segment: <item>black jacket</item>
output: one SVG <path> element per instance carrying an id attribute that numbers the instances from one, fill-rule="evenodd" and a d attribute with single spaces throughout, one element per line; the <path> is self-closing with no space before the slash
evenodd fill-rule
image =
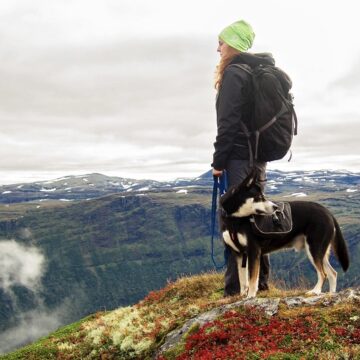
<path id="1" fill-rule="evenodd" d="M 226 168 L 227 160 L 236 159 L 247 160 L 249 157 L 248 143 L 246 137 L 242 134 L 241 123 L 242 121 L 250 130 L 253 113 L 252 83 L 251 74 L 234 64 L 243 64 L 249 70 L 261 64 L 275 65 L 275 62 L 271 54 L 267 53 L 256 54 L 242 53 L 235 57 L 225 69 L 216 102 L 217 120 L 217 133 L 216 140 L 214 144 L 215 151 L 214 151 L 212 167 L 218 170 L 222 170 Z"/>

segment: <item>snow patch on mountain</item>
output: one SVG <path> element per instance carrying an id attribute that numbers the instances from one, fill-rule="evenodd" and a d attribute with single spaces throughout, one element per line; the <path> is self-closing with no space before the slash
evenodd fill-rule
<path id="1" fill-rule="evenodd" d="M 298 193 L 293 193 L 289 195 L 285 195 L 284 197 L 306 197 L 307 195 L 306 193 L 300 192 Z"/>
<path id="2" fill-rule="evenodd" d="M 181 194 L 188 194 L 188 190 L 184 189 L 179 189 L 181 190 L 176 191 L 176 193 Z"/>
<path id="3" fill-rule="evenodd" d="M 151 189 L 148 187 L 143 187 L 137 190 L 138 191 L 147 191 Z"/>

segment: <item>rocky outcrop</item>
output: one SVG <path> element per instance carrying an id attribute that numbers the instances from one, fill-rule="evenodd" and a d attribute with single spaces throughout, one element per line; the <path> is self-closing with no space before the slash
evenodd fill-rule
<path id="1" fill-rule="evenodd" d="M 176 346 L 182 341 L 184 336 L 192 327 L 196 326 L 200 327 L 214 320 L 229 310 L 245 306 L 261 309 L 269 316 L 277 315 L 279 305 L 282 304 L 290 308 L 304 306 L 332 306 L 341 303 L 351 302 L 360 304 L 360 288 L 351 289 L 351 288 L 334 294 L 326 293 L 314 296 L 301 296 L 281 298 L 260 298 L 246 299 L 218 307 L 197 316 L 189 320 L 179 329 L 175 329 L 167 335 L 164 343 L 160 348 L 155 358 L 159 356 L 162 353 Z"/>

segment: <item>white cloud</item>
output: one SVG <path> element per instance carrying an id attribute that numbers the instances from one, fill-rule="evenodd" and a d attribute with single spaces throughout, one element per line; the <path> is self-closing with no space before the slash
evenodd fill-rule
<path id="1" fill-rule="evenodd" d="M 84 295 L 80 289 L 74 290 L 72 295 L 62 300 L 60 305 L 54 308 L 48 308 L 44 303 L 42 296 L 41 279 L 44 274 L 46 261 L 45 257 L 37 247 L 23 245 L 13 240 L 0 240 L 0 287 L 4 292 L 6 297 L 12 304 L 8 307 L 12 310 L 11 317 L 11 323 L 15 324 L 4 331 L 0 332 L 0 354 L 5 353 L 30 342 L 54 330 L 65 322 L 72 318 L 72 312 L 76 310 L 83 299 Z M 14 287 L 25 287 L 31 295 L 31 310 L 24 311 L 20 306 Z M 27 227 L 20 231 L 21 238 L 30 239 L 31 232 Z"/>
<path id="2" fill-rule="evenodd" d="M 46 335 L 57 328 L 61 325 L 61 313 L 60 308 L 55 310 L 48 310 L 39 306 L 37 309 L 22 313 L 18 316 L 17 325 L 8 329 L 0 334 L 0 354 L 3 354 L 23 345 L 27 344 L 42 336 Z"/>
<path id="3" fill-rule="evenodd" d="M 45 259 L 43 255 L 38 248 L 31 246 L 25 246 L 18 243 L 14 240 L 0 240 L 0 287 L 6 292 L 10 291 L 12 286 L 23 286 L 31 290 L 37 287 L 44 271 Z"/>
<path id="4" fill-rule="evenodd" d="M 70 323 L 74 316 L 73 312 L 76 313 L 84 300 L 84 293 L 79 289 L 73 291 L 72 295 L 62 300 L 61 304 L 53 308 L 49 308 L 44 304 L 42 299 L 38 292 L 34 292 L 35 298 L 35 307 L 31 310 L 20 312 L 16 312 L 14 315 L 13 321 L 16 325 L 8 328 L 4 331 L 0 333 L 0 354 L 7 353 L 47 335 L 66 323 Z"/>

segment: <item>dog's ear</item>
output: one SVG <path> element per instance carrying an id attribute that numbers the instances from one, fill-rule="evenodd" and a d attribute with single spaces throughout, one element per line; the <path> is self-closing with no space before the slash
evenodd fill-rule
<path id="1" fill-rule="evenodd" d="M 233 185 L 231 186 L 230 186 L 228 190 L 227 190 L 225 194 L 220 197 L 220 204 L 222 201 L 226 201 L 228 198 L 232 197 L 239 192 L 240 188 L 239 189 L 239 185 Z"/>
<path id="2" fill-rule="evenodd" d="M 220 204 L 225 212 L 229 214 L 235 211 L 236 211 L 236 206 L 237 202 L 236 198 L 238 197 L 236 195 L 239 191 L 239 185 L 234 186 L 234 185 L 229 188 L 225 194 L 220 197 Z"/>

